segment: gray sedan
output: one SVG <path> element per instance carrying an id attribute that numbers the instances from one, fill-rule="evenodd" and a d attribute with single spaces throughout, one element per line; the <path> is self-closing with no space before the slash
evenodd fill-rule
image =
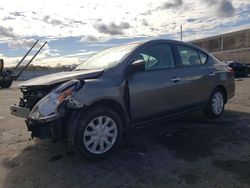
<path id="1" fill-rule="evenodd" d="M 136 127 L 158 120 L 165 119 L 195 110 L 203 110 L 206 117 L 217 118 L 221 116 L 228 99 L 234 96 L 235 88 L 234 77 L 232 69 L 206 51 L 191 44 L 170 40 L 152 40 L 144 42 L 131 43 L 107 49 L 93 56 L 78 66 L 73 71 L 58 73 L 36 78 L 22 83 L 20 87 L 23 95 L 18 105 L 11 105 L 11 114 L 26 118 L 27 129 L 32 132 L 32 137 L 58 139 L 67 138 L 70 144 L 75 147 L 78 152 L 86 158 L 97 159 L 105 157 L 117 148 L 121 142 L 123 133 Z"/>

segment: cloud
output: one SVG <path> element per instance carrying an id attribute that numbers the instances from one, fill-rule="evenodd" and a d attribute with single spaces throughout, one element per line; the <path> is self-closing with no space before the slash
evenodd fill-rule
<path id="1" fill-rule="evenodd" d="M 142 19 L 142 25 L 144 26 L 148 26 L 149 25 L 146 19 L 144 19 L 146 18 Z"/>
<path id="2" fill-rule="evenodd" d="M 208 4 L 211 5 L 217 4 L 218 0 L 204 0 L 202 1 Z"/>
<path id="3" fill-rule="evenodd" d="M 102 20 L 101 18 L 98 18 L 94 21 L 99 22 L 103 21 Z"/>
<path id="4" fill-rule="evenodd" d="M 31 39 L 13 39 L 15 40 L 10 40 L 8 43 L 9 47 L 12 48 L 24 48 L 31 47 L 34 43 L 35 41 Z"/>
<path id="5" fill-rule="evenodd" d="M 35 40 L 33 39 L 16 38 L 15 38 L 13 39 L 8 40 L 8 42 L 7 42 L 9 47 L 11 48 L 15 48 L 20 49 L 18 48 L 26 49 L 30 49 L 31 47 L 35 42 Z M 44 41 L 39 41 L 34 48 L 34 49 L 38 49 L 39 48 L 43 45 Z M 46 45 L 45 45 L 43 49 L 44 49 L 48 50 L 49 48 L 48 44 Z"/>
<path id="6" fill-rule="evenodd" d="M 72 22 L 76 24 L 84 24 L 82 25 L 86 24 L 86 23 L 79 20 L 73 20 Z"/>
<path id="7" fill-rule="evenodd" d="M 48 24 L 50 24 L 54 26 L 66 26 L 68 25 L 64 23 L 60 20 L 54 19 L 52 18 L 48 15 L 46 16 L 41 20 L 44 22 Z"/>
<path id="8" fill-rule="evenodd" d="M 20 17 L 25 17 L 24 12 L 10 12 L 10 15 L 18 17 L 22 16 Z"/>
<path id="9" fill-rule="evenodd" d="M 225 18 L 232 17 L 235 13 L 235 8 L 233 6 L 232 2 L 229 0 L 202 0 L 202 2 L 206 3 L 208 5 L 212 8 L 214 8 L 213 10 L 216 16 Z"/>
<path id="10" fill-rule="evenodd" d="M 192 22 L 196 21 L 198 19 L 190 18 L 186 20 L 188 21 L 187 22 L 191 23 Z"/>
<path id="11" fill-rule="evenodd" d="M 18 37 L 16 33 L 14 32 L 12 27 L 8 27 L 0 26 L 0 37 L 3 38 L 17 38 Z"/>
<path id="12" fill-rule="evenodd" d="M 91 35 L 88 35 L 81 37 L 81 39 L 77 42 L 93 43 L 91 44 L 96 43 L 103 43 L 108 41 L 112 38 L 109 36 L 98 36 L 98 37 Z"/>
<path id="13" fill-rule="evenodd" d="M 171 0 L 173 1 L 168 2 L 170 1 L 164 3 L 160 8 L 160 9 L 165 10 L 163 9 L 176 8 L 182 5 L 183 4 L 183 0 Z"/>
<path id="14" fill-rule="evenodd" d="M 94 24 L 94 27 L 98 32 L 111 35 L 120 35 L 124 34 L 124 31 L 122 31 L 131 27 L 129 23 L 127 22 L 122 22 L 119 24 L 118 25 L 113 22 L 112 22 L 109 24 L 100 23 Z"/>
<path id="15" fill-rule="evenodd" d="M 4 16 L 3 21 L 8 20 L 12 20 L 16 19 L 16 18 L 9 16 L 6 17 L 5 18 Z"/>
<path id="16" fill-rule="evenodd" d="M 60 54 L 59 50 L 55 49 L 51 49 L 48 45 L 47 47 L 44 47 L 46 48 L 42 50 L 40 55 L 38 56 L 41 58 L 45 58 L 56 57 L 60 56 Z"/>
<path id="17" fill-rule="evenodd" d="M 98 42 L 99 40 L 100 39 L 92 35 L 88 35 L 83 37 L 80 39 L 80 42 Z"/>
<path id="18" fill-rule="evenodd" d="M 219 8 L 218 15 L 222 17 L 229 17 L 233 16 L 235 12 L 235 8 L 233 7 L 232 2 L 231 2 L 228 0 L 221 0 L 223 1 L 219 4 Z"/>
<path id="19" fill-rule="evenodd" d="M 68 22 L 67 26 L 68 25 L 71 24 L 69 25 L 76 24 L 80 24 L 84 25 L 87 24 L 87 23 L 77 19 L 76 20 L 74 19 L 66 18 L 65 20 L 69 21 Z"/>
<path id="20" fill-rule="evenodd" d="M 33 45 L 35 41 L 32 39 L 24 39 L 22 38 L 14 32 L 12 27 L 6 27 L 0 26 L 0 38 L 3 38 L 6 42 L 10 48 L 29 48 Z M 37 48 L 41 46 L 43 44 L 39 43 L 36 46 Z"/>

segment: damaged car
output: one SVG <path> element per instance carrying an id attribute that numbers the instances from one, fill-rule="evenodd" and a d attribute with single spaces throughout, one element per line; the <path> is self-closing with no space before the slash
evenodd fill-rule
<path id="1" fill-rule="evenodd" d="M 149 41 L 130 43 L 104 50 L 91 57 L 71 71 L 57 73 L 31 79 L 20 84 L 20 88 L 23 95 L 18 104 L 12 105 L 10 109 L 12 114 L 24 118 L 32 137 L 43 138 L 49 138 L 56 140 L 67 138 L 70 145 L 74 147 L 84 158 L 95 159 L 104 158 L 115 150 L 121 142 L 124 134 L 130 130 L 155 121 L 171 118 L 195 110 L 203 110 L 206 117 L 217 118 L 221 116 L 228 99 L 234 96 L 235 89 L 234 76 L 232 69 L 205 50 L 191 44 L 172 40 L 158 39 Z"/>

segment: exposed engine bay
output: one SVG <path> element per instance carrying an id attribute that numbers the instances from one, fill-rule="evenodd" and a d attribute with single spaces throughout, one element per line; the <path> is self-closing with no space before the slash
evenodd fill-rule
<path id="1" fill-rule="evenodd" d="M 30 137 L 47 138 L 49 137 L 55 140 L 61 139 L 67 137 L 67 118 L 70 114 L 74 112 L 74 109 L 80 108 L 84 105 L 72 97 L 72 94 L 76 92 L 84 85 L 84 81 L 74 79 L 69 81 L 61 83 L 61 82 L 49 85 L 27 86 L 22 85 L 20 89 L 23 94 L 23 96 L 20 100 L 18 105 L 12 105 L 10 108 L 12 114 L 20 117 L 27 118 L 25 120 L 28 130 L 32 132 Z M 72 110 L 67 110 L 70 108 Z"/>
<path id="2" fill-rule="evenodd" d="M 21 91 L 23 94 L 23 98 L 20 98 L 19 105 L 21 107 L 25 107 L 30 109 L 31 111 L 32 109 L 38 101 L 48 94 L 52 89 L 54 87 L 43 86 L 45 87 L 23 87 L 22 86 Z"/>

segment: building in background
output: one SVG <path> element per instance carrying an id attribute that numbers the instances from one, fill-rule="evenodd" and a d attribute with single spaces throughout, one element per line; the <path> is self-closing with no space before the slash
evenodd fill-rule
<path id="1" fill-rule="evenodd" d="M 205 49 L 214 54 L 215 56 L 224 61 L 232 60 L 237 61 L 244 63 L 250 64 L 250 29 L 244 29 L 246 30 L 242 30 L 225 34 L 220 35 L 202 39 L 192 41 L 192 43 Z"/>

